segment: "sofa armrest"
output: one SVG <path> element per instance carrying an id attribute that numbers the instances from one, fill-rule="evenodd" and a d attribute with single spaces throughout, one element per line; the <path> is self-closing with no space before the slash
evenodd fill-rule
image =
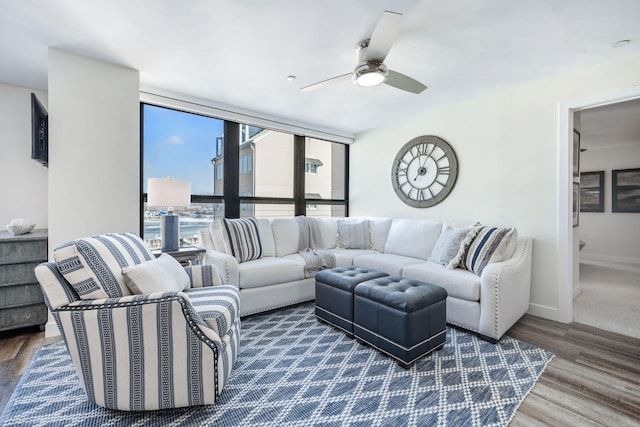
<path id="1" fill-rule="evenodd" d="M 239 278 L 238 261 L 233 256 L 211 249 L 207 249 L 205 256 L 205 263 L 208 264 L 215 265 L 219 272 L 222 282 L 222 284 L 236 286 L 234 287 L 239 288 Z"/>
<path id="2" fill-rule="evenodd" d="M 489 264 L 484 268 L 481 276 L 479 333 L 493 339 L 497 340 L 528 311 L 530 299 L 532 239 L 528 238 L 519 238 L 514 253 L 510 259 L 501 262 Z"/>

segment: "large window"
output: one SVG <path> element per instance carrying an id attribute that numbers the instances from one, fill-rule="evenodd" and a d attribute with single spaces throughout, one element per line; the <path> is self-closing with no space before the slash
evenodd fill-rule
<path id="1" fill-rule="evenodd" d="M 303 214 L 311 216 L 348 216 L 347 180 L 348 145 L 298 136 L 281 132 L 142 103 L 142 194 L 146 197 L 147 179 L 171 176 L 191 182 L 192 202 L 190 207 L 176 211 L 181 217 L 181 245 L 186 246 L 197 244 L 197 229 L 208 227 L 211 221 L 218 218 L 255 216 L 264 218 L 287 217 Z M 160 247 L 160 217 L 164 212 L 148 207 L 143 203 L 143 237 L 154 247 Z"/>

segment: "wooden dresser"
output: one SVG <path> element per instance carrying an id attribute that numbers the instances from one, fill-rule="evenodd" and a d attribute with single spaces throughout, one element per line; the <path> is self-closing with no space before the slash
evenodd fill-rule
<path id="1" fill-rule="evenodd" d="M 26 234 L 14 236 L 6 231 L 0 231 L 0 331 L 30 326 L 38 325 L 43 329 L 47 321 L 47 311 L 42 292 L 35 276 L 34 270 L 37 265 L 47 260 L 47 230 L 35 230 Z"/>

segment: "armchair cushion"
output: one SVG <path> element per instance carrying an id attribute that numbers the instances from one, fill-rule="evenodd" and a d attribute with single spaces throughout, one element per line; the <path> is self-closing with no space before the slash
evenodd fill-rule
<path id="1" fill-rule="evenodd" d="M 125 281 L 128 287 L 133 294 L 147 294 L 155 292 L 174 291 L 178 292 L 190 287 L 190 278 L 178 261 L 168 254 L 162 253 L 159 258 L 155 259 L 131 266 L 123 268 L 122 272 L 125 277 Z"/>
<path id="2" fill-rule="evenodd" d="M 123 268 L 146 261 L 153 260 L 155 257 L 142 239 L 134 234 L 130 233 L 107 234 L 79 239 L 65 244 L 55 249 L 53 255 L 60 272 L 82 299 L 113 298 L 131 294 L 122 272 Z"/>

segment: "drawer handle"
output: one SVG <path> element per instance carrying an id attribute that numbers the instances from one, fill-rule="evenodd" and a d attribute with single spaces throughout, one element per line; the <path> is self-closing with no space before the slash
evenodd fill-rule
<path id="1" fill-rule="evenodd" d="M 31 292 L 30 291 L 31 288 L 29 287 L 25 287 L 25 295 L 28 296 L 29 296 Z"/>
<path id="2" fill-rule="evenodd" d="M 25 319 L 29 319 L 31 316 L 31 312 L 29 311 L 25 311 L 24 315 Z"/>

